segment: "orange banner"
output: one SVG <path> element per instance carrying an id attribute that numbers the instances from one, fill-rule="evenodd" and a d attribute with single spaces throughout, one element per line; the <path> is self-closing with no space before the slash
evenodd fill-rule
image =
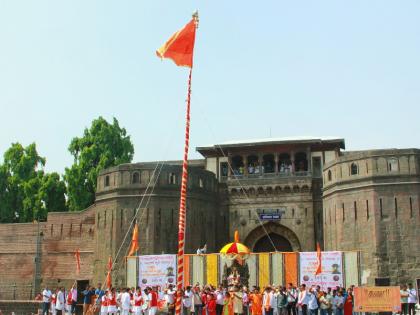
<path id="1" fill-rule="evenodd" d="M 298 285 L 298 258 L 297 253 L 296 253 L 290 252 L 292 253 L 284 253 L 284 268 L 285 280 L 286 286 L 289 282 L 296 286 Z"/>
<path id="2" fill-rule="evenodd" d="M 354 312 L 396 312 L 401 311 L 400 296 L 400 288 L 397 286 L 389 287 L 356 287 L 354 290 Z"/>
<path id="3" fill-rule="evenodd" d="M 190 256 L 184 255 L 184 287 L 190 285 Z"/>

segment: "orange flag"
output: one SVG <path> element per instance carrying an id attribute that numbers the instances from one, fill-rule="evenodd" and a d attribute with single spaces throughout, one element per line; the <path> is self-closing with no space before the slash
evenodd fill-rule
<path id="1" fill-rule="evenodd" d="M 111 271 L 112 269 L 113 264 L 112 257 L 110 254 L 108 261 L 107 266 L 108 271 Z"/>
<path id="2" fill-rule="evenodd" d="M 315 275 L 318 275 L 322 273 L 322 257 L 321 250 L 319 242 L 317 242 L 317 267 L 315 273 Z"/>
<path id="3" fill-rule="evenodd" d="M 80 251 L 78 248 L 75 252 L 74 257 L 75 255 L 76 265 L 76 274 L 79 275 L 80 273 L 81 266 L 80 257 Z"/>
<path id="4" fill-rule="evenodd" d="M 187 67 L 192 68 L 193 64 L 193 54 L 195 39 L 196 28 L 198 21 L 198 15 L 194 13 L 193 19 L 180 30 L 173 34 L 165 44 L 156 51 L 157 56 L 161 58 L 169 58 L 173 60 L 177 66 L 183 66 Z"/>
<path id="5" fill-rule="evenodd" d="M 128 255 L 128 256 L 132 256 L 136 253 L 135 252 L 139 250 L 138 233 L 138 225 L 139 224 L 135 223 L 133 231 L 132 239 L 130 249 Z"/>
<path id="6" fill-rule="evenodd" d="M 107 289 L 111 289 L 112 287 L 111 271 L 108 271 L 106 279 L 106 287 Z"/>

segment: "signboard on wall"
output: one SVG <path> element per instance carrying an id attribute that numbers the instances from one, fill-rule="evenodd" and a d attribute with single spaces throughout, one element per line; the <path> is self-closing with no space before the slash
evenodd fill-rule
<path id="1" fill-rule="evenodd" d="M 157 286 L 165 287 L 170 284 L 176 285 L 176 255 L 146 255 L 144 256 L 139 256 L 139 285 L 142 289 L 149 286 L 152 287 Z"/>
<path id="2" fill-rule="evenodd" d="M 322 258 L 321 262 L 322 266 L 322 273 L 318 275 L 314 275 L 317 267 L 317 252 L 303 252 L 299 253 L 300 259 L 300 283 L 308 286 L 319 285 L 325 291 L 328 287 L 333 288 L 337 286 L 343 287 L 342 252 L 334 251 L 322 252 L 321 256 Z"/>
<path id="3" fill-rule="evenodd" d="M 395 313 L 401 311 L 400 292 L 400 288 L 397 286 L 389 286 L 385 287 L 354 287 L 354 312 L 393 312 Z"/>
<path id="4" fill-rule="evenodd" d="M 281 208 L 271 209 L 263 209 L 261 208 L 257 209 L 257 212 L 260 220 L 262 221 L 266 221 L 281 220 L 282 216 L 285 214 L 286 210 L 286 208 L 282 207 Z"/>

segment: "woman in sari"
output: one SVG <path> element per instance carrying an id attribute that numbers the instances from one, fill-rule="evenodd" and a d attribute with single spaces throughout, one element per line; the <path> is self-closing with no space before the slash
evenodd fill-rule
<path id="1" fill-rule="evenodd" d="M 344 315 L 352 315 L 353 309 L 353 296 L 351 288 L 349 288 L 347 292 L 347 294 L 344 305 Z"/>

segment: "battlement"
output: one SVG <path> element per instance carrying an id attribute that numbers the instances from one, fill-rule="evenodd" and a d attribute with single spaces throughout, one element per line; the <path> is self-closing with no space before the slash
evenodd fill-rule
<path id="1" fill-rule="evenodd" d="M 325 164 L 323 172 L 324 191 L 327 191 L 338 185 L 350 184 L 355 182 L 359 182 L 368 180 L 377 181 L 379 180 L 385 182 L 390 181 L 394 182 L 397 177 L 402 181 L 416 181 L 420 175 L 420 149 L 388 149 L 386 150 L 379 150 L 359 151 L 347 152 L 343 153 L 335 160 Z"/>
<path id="2" fill-rule="evenodd" d="M 107 169 L 100 172 L 97 181 L 97 200 L 120 195 L 134 195 L 148 188 L 153 186 L 158 189 L 179 190 L 182 174 L 182 164 L 174 162 L 166 162 L 163 164 L 155 162 L 146 163 L 125 164 Z M 188 169 L 188 189 L 200 192 L 217 192 L 217 182 L 213 173 L 205 170 L 203 160 L 190 162 Z"/>

